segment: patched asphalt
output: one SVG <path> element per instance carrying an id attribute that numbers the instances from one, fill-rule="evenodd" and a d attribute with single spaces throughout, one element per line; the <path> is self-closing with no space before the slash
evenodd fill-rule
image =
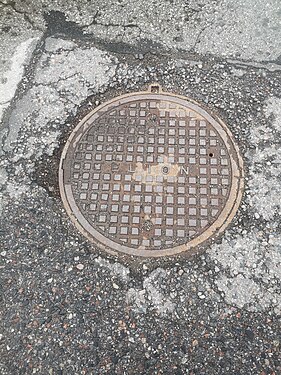
<path id="1" fill-rule="evenodd" d="M 203 6 L 194 1 L 187 6 L 183 1 L 165 2 L 130 1 L 108 2 L 42 2 L 0 1 L 0 48 L 1 52 L 0 113 L 2 117 L 0 131 L 0 184 L 1 326 L 0 330 L 1 374 L 218 374 L 238 374 L 277 375 L 280 371 L 280 278 L 281 274 L 280 187 L 281 92 L 280 87 L 280 6 L 273 0 L 264 4 L 260 1 L 238 2 L 205 2 Z M 70 133 L 82 117 L 99 104 L 120 94 L 146 88 L 150 82 L 158 82 L 167 90 L 190 97 L 224 120 L 231 130 L 241 151 L 245 165 L 246 185 L 242 202 L 234 221 L 220 238 L 204 247 L 199 254 L 190 257 L 150 260 L 110 256 L 98 250 L 75 229 L 64 210 L 59 194 L 57 170 L 62 149 Z"/>

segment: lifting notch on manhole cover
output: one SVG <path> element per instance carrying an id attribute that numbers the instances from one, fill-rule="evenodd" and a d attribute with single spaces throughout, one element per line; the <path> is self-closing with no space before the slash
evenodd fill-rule
<path id="1" fill-rule="evenodd" d="M 241 201 L 243 186 L 243 163 L 237 146 L 230 131 L 224 123 L 192 100 L 172 93 L 164 92 L 159 84 L 152 84 L 147 91 L 132 93 L 116 97 L 94 109 L 79 123 L 70 136 L 63 151 L 59 171 L 59 182 L 62 199 L 67 212 L 79 230 L 91 241 L 100 248 L 112 253 L 124 253 L 138 256 L 153 257 L 173 255 L 183 252 L 189 252 L 224 230 L 233 218 Z"/>

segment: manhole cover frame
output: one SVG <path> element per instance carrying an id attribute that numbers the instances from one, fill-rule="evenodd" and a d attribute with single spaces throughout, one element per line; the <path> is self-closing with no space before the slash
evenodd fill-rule
<path id="1" fill-rule="evenodd" d="M 240 205 L 242 199 L 244 188 L 244 174 L 243 161 L 239 149 L 231 132 L 224 122 L 218 117 L 191 98 L 169 92 L 163 91 L 160 85 L 157 83 L 149 85 L 148 90 L 123 94 L 101 104 L 94 109 L 79 122 L 70 135 L 63 149 L 59 166 L 59 184 L 60 192 L 64 207 L 71 220 L 79 231 L 89 240 L 100 249 L 114 255 L 131 255 L 148 258 L 153 257 L 173 256 L 181 253 L 188 254 L 193 254 L 199 246 L 212 240 L 221 234 L 232 221 Z M 232 174 L 232 181 L 229 196 L 223 209 L 218 217 L 203 233 L 187 242 L 174 247 L 156 250 L 129 247 L 118 243 L 103 235 L 92 227 L 83 215 L 76 204 L 73 196 L 64 184 L 64 161 L 69 148 L 75 138 L 78 143 L 80 136 L 77 135 L 83 126 L 84 131 L 93 124 L 86 122 L 105 108 L 113 105 L 129 99 L 155 99 L 176 100 L 176 102 L 197 112 L 203 117 L 216 129 L 223 140 L 226 146 L 230 143 L 235 152 L 235 158 L 230 155 Z"/>

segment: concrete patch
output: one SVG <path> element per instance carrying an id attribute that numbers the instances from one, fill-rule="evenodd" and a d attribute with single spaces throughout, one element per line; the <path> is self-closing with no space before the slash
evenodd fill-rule
<path id="1" fill-rule="evenodd" d="M 166 271 L 160 268 L 155 269 L 149 276 L 144 279 L 143 284 L 143 289 L 139 290 L 130 288 L 127 293 L 127 301 L 130 305 L 131 302 L 135 311 L 139 313 L 146 313 L 148 309 L 155 309 L 160 315 L 164 315 L 172 313 L 175 309 L 175 305 L 168 296 L 164 294 L 160 287 L 163 280 L 167 275 Z"/>
<path id="2" fill-rule="evenodd" d="M 267 220 L 271 219 L 280 212 L 280 195 L 281 191 L 280 170 L 280 164 L 281 160 L 279 151 L 280 147 L 281 121 L 281 113 L 280 111 L 281 99 L 269 97 L 263 109 L 267 120 L 253 124 L 250 131 L 250 139 L 255 149 L 249 151 L 247 154 L 253 161 L 249 169 L 250 175 L 249 185 L 250 191 L 249 203 L 256 211 L 258 216 Z M 262 164 L 266 167 L 261 168 Z"/>
<path id="3" fill-rule="evenodd" d="M 276 312 L 280 310 L 281 306 L 281 301 L 279 293 L 278 281 L 280 280 L 281 272 L 280 236 L 277 234 L 271 234 L 268 243 L 264 241 L 261 234 L 252 232 L 244 236 L 240 236 L 235 238 L 228 238 L 222 241 L 222 244 L 213 246 L 208 252 L 212 259 L 216 260 L 224 269 L 225 273 L 219 276 L 215 282 L 218 287 L 224 294 L 227 303 L 234 305 L 240 308 L 244 307 L 252 311 L 259 311 L 274 306 Z"/>
<path id="4" fill-rule="evenodd" d="M 15 94 L 18 84 L 21 80 L 23 76 L 24 70 L 24 65 L 30 60 L 31 54 L 35 47 L 39 39 L 37 38 L 31 38 L 21 43 L 16 49 L 11 59 L 10 64 L 11 64 L 10 69 L 3 74 L 2 79 L 2 85 L 0 82 L 0 123 L 1 121 L 4 109 L 8 107 L 10 101 L 11 101 Z"/>
<path id="5" fill-rule="evenodd" d="M 69 115 L 75 113 L 79 104 L 86 98 L 108 83 L 114 74 L 115 70 L 115 62 L 113 62 L 109 55 L 96 49 L 77 49 L 74 51 L 62 51 L 61 47 L 64 41 L 57 39 L 58 48 L 54 47 L 55 39 L 51 39 L 55 53 L 45 53 L 40 60 L 35 73 L 35 80 L 34 84 L 18 102 L 11 114 L 9 122 L 9 131 L 4 143 L 3 149 L 7 152 L 12 150 L 17 146 L 17 153 L 13 158 L 15 162 L 24 159 L 32 160 L 32 153 L 37 160 L 43 153 L 50 155 L 56 146 L 58 137 L 60 134 L 60 124 L 64 123 Z M 24 134 L 24 138 L 19 138 L 19 133 Z M 61 52 L 56 53 L 57 49 Z M 88 68 L 92 65 L 92 69 Z"/>

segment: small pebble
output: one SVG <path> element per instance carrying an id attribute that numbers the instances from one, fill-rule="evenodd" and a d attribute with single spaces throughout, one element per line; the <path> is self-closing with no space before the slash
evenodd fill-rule
<path id="1" fill-rule="evenodd" d="M 82 264 L 77 264 L 76 267 L 78 270 L 83 270 L 84 269 L 84 265 Z"/>
<path id="2" fill-rule="evenodd" d="M 205 299 L 205 295 L 203 293 L 199 292 L 198 295 L 199 298 L 201 299 Z"/>
<path id="3" fill-rule="evenodd" d="M 196 340 L 193 340 L 192 345 L 194 347 L 198 345 L 198 340 L 194 339 Z"/>

